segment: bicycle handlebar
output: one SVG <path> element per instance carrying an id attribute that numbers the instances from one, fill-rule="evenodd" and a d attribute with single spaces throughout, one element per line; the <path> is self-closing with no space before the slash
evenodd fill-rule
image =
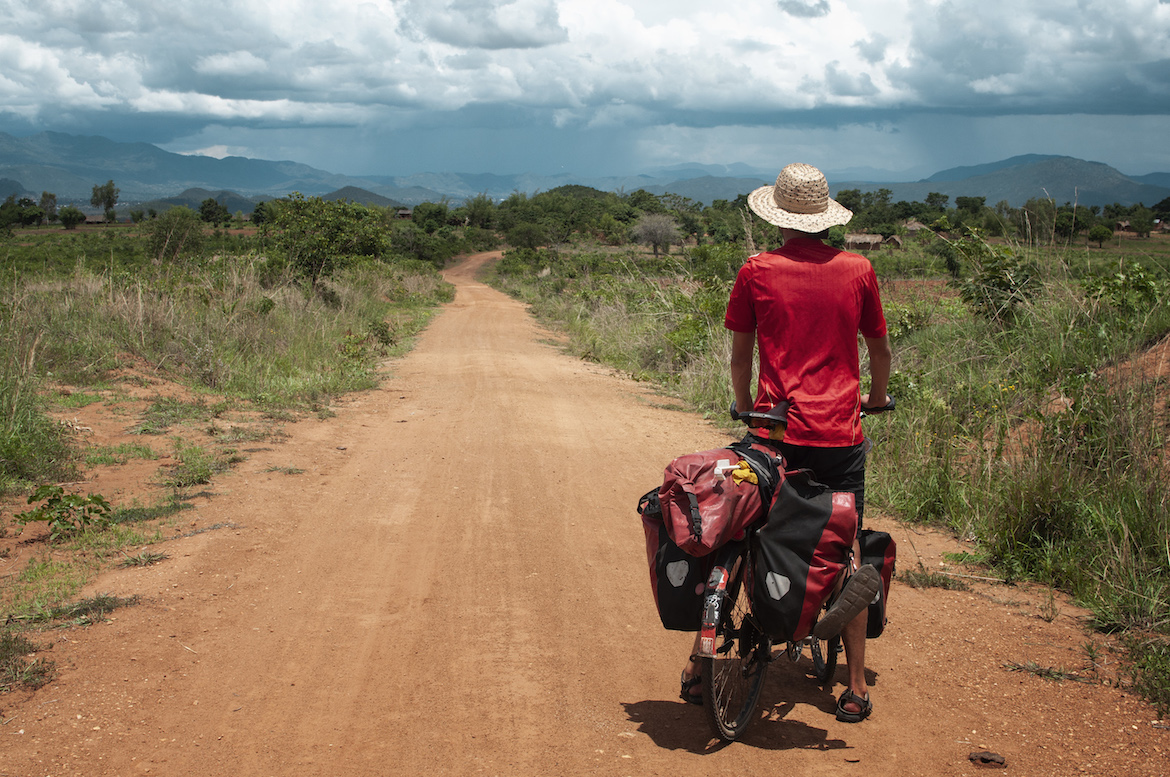
<path id="1" fill-rule="evenodd" d="M 729 409 L 730 419 L 748 424 L 753 420 L 762 422 L 762 426 L 771 429 L 778 425 L 787 426 L 787 415 L 790 405 L 787 401 L 781 402 L 767 412 L 751 411 L 737 411 L 736 401 L 732 401 Z M 883 406 L 869 407 L 861 406 L 860 413 L 862 418 L 868 415 L 895 411 L 895 399 L 888 395 L 890 401 Z"/>

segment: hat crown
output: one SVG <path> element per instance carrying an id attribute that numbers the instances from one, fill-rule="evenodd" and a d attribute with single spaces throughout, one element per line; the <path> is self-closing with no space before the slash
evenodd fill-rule
<path id="1" fill-rule="evenodd" d="M 829 193 L 827 181 L 819 169 L 811 165 L 800 163 L 794 163 L 785 167 L 777 177 L 773 195 L 776 206 L 790 212 L 800 214 L 815 214 L 824 212 L 828 209 Z"/>

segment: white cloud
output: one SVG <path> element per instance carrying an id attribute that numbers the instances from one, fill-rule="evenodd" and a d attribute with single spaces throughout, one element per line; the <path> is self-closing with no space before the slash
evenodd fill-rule
<path id="1" fill-rule="evenodd" d="M 105 0 L 7 0 L 0 10 L 0 116 L 18 117 L 33 127 L 45 117 L 66 117 L 78 126 L 138 120 L 141 134 L 168 121 L 219 127 L 355 128 L 454 125 L 467 132 L 483 117 L 522 113 L 524 122 L 559 134 L 628 130 L 633 138 L 661 126 L 678 138 L 689 125 L 702 137 L 719 129 L 742 136 L 747 127 L 869 126 L 874 120 L 900 122 L 917 111 L 989 116 L 1089 112 L 1121 116 L 1170 114 L 1170 5 L 1158 0 L 1033 0 L 985 0 L 977 6 L 950 0 L 743 0 L 734 4 L 712 4 L 704 0 L 257 0 L 244 4 L 215 0 Z M 207 136 L 197 148 L 233 145 Z M 899 143 L 924 142 L 908 133 L 894 139 Z"/>

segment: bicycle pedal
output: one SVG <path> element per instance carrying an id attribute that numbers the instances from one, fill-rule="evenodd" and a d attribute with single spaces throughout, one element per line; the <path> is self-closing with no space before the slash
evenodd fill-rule
<path id="1" fill-rule="evenodd" d="M 846 625 L 868 608 L 881 587 L 881 575 L 873 565 L 865 564 L 851 575 L 836 600 L 825 615 L 814 627 L 813 634 L 818 639 L 827 640 L 837 636 Z"/>

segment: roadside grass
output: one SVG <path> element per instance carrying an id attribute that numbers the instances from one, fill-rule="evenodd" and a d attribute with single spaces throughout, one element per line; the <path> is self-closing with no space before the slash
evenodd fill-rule
<path id="1" fill-rule="evenodd" d="M 1170 332 L 1170 245 L 1165 240 L 1122 242 L 1123 248 L 1033 247 L 983 241 L 975 235 L 948 242 L 945 252 L 912 242 L 908 251 L 872 254 L 883 288 L 896 363 L 890 391 L 898 400 L 899 412 L 866 420 L 866 433 L 876 444 L 870 459 L 867 499 L 909 521 L 941 525 L 979 544 L 981 559 L 1007 580 L 1032 579 L 1066 592 L 1094 613 L 1096 627 L 1104 631 L 1170 637 L 1170 506 L 1164 497 L 1170 476 L 1166 461 L 1170 424 L 1167 383 L 1148 369 L 1125 366 Z M 729 339 L 721 324 L 730 282 L 747 252 L 733 246 L 701 246 L 660 261 L 619 254 L 511 251 L 495 266 L 493 284 L 524 301 L 545 324 L 566 333 L 570 352 L 611 365 L 658 386 L 734 433 L 725 416 L 730 400 Z M 1130 640 L 1134 685 L 1157 705 L 1170 704 L 1170 664 L 1151 640 Z M 899 573 L 922 585 L 948 584 L 923 569 Z M 952 254 L 955 280 L 939 255 Z M 911 294 L 914 288 L 935 288 L 935 296 Z M 1040 617 L 1057 614 L 1055 599 Z"/>
<path id="2" fill-rule="evenodd" d="M 98 611 L 61 615 L 93 576 L 114 564 L 137 566 L 160 562 L 167 555 L 141 546 L 161 541 L 163 528 L 189 506 L 181 497 L 244 458 L 234 445 L 281 436 L 278 424 L 294 422 L 307 413 L 328 418 L 333 396 L 378 385 L 384 360 L 407 352 L 440 303 L 452 300 L 453 291 L 431 264 L 395 258 L 382 260 L 342 257 L 333 272 L 310 283 L 292 274 L 284 260 L 264 253 L 264 242 L 224 235 L 207 242 L 216 253 L 184 256 L 166 264 L 153 261 L 138 229 L 48 233 L 26 243 L 6 245 L 0 264 L 10 279 L 0 290 L 0 497 L 33 493 L 45 485 L 80 480 L 82 469 L 160 458 L 151 445 L 79 446 L 70 426 L 53 421 L 48 413 L 81 409 L 101 401 L 123 415 L 132 399 L 118 384 L 132 383 L 147 390 L 166 380 L 183 385 L 182 398 L 158 396 L 133 427 L 138 435 L 172 435 L 173 463 L 159 476 L 172 495 L 158 504 L 115 506 L 101 526 L 74 527 L 57 520 L 56 536 L 24 546 L 35 551 L 2 549 L 8 575 L 0 592 L 0 622 L 4 623 L 5 650 L 22 657 L 37 649 L 16 631 L 64 618 L 71 623 L 100 616 Z M 48 677 L 47 663 L 40 659 L 4 664 L 2 672 L 32 685 Z M 259 414 L 261 422 L 225 420 L 227 413 Z M 4 522 L 0 538 L 20 527 Z M 209 446 L 197 441 L 203 433 L 212 440 Z"/>
<path id="3" fill-rule="evenodd" d="M 158 458 L 158 454 L 148 445 L 129 443 L 124 443 L 119 445 L 109 446 L 91 446 L 84 451 L 84 463 L 87 468 L 99 466 L 115 466 L 124 464 L 133 459 L 148 460 L 154 460 Z"/>
<path id="4" fill-rule="evenodd" d="M 177 463 L 164 474 L 160 474 L 161 483 L 175 492 L 178 496 L 193 486 L 209 484 L 214 475 L 226 471 L 234 464 L 245 459 L 242 455 L 232 449 L 216 452 L 188 442 L 181 438 L 174 438 L 174 458 Z"/>
<path id="5" fill-rule="evenodd" d="M 19 687 L 35 689 L 47 684 L 55 675 L 55 663 L 37 655 L 43 648 L 22 635 L 13 631 L 5 630 L 0 633 L 0 693 L 8 692 Z"/>
<path id="6" fill-rule="evenodd" d="M 134 555 L 124 554 L 124 559 L 119 562 L 118 566 L 125 568 L 149 566 L 160 562 L 169 558 L 169 555 L 165 553 L 144 550 Z"/>

